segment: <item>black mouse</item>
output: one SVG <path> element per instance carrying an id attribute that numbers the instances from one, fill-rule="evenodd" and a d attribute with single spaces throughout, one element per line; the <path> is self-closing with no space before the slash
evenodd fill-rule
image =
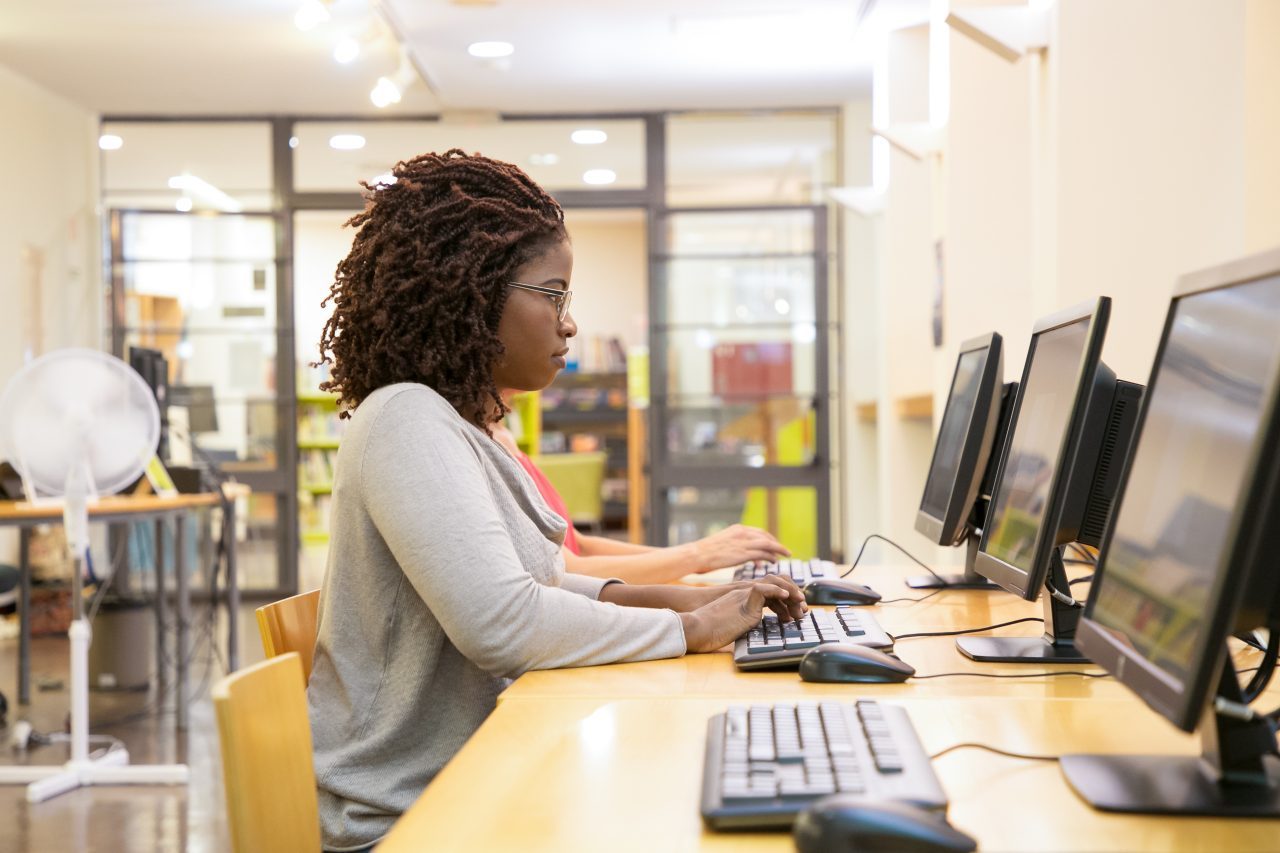
<path id="1" fill-rule="evenodd" d="M 813 682 L 894 683 L 903 682 L 916 673 L 914 668 L 896 656 L 863 645 L 840 643 L 825 643 L 811 649 L 803 655 L 799 665 L 799 673 L 802 680 Z"/>
<path id="2" fill-rule="evenodd" d="M 799 814 L 794 824 L 793 835 L 799 853 L 836 853 L 873 850 L 877 853 L 969 853 L 977 849 L 976 840 L 948 824 L 943 815 L 897 800 L 873 800 L 859 795 L 842 794 L 823 798 Z"/>
<path id="3" fill-rule="evenodd" d="M 882 596 L 868 586 L 836 578 L 820 578 L 811 580 L 804 587 L 805 600 L 811 605 L 868 605 L 878 603 Z"/>

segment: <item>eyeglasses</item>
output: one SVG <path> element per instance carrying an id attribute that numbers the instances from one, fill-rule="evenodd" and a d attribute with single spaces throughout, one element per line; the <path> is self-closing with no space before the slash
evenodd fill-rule
<path id="1" fill-rule="evenodd" d="M 545 295 L 551 300 L 556 307 L 558 322 L 563 322 L 567 314 L 572 295 L 572 290 L 562 290 L 514 282 L 507 282 L 507 286 L 513 287 Z"/>

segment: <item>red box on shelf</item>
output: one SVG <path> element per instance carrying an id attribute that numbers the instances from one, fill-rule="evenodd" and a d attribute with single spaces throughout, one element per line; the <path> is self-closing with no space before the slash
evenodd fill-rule
<path id="1" fill-rule="evenodd" d="M 721 343 L 714 348 L 712 370 L 713 394 L 723 397 L 758 397 L 768 395 L 788 395 L 792 393 L 792 348 L 790 342 Z"/>

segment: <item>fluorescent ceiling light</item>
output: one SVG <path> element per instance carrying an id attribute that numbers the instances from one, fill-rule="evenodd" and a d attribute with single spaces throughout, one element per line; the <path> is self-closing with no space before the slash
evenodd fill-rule
<path id="1" fill-rule="evenodd" d="M 336 150 L 358 150 L 364 147 L 366 141 L 363 136 L 356 134 L 338 134 L 331 137 L 329 141 L 330 147 Z"/>
<path id="2" fill-rule="evenodd" d="M 192 210 L 193 206 L 192 200 L 185 196 L 178 198 L 175 202 L 175 209 L 180 212 L 188 212 Z"/>
<path id="3" fill-rule="evenodd" d="M 358 41 L 348 36 L 340 39 L 336 42 L 332 54 L 335 61 L 341 64 L 347 64 L 355 60 L 360 55 L 360 46 Z"/>
<path id="4" fill-rule="evenodd" d="M 218 209 L 227 212 L 239 212 L 243 209 L 239 202 L 217 187 L 198 177 L 190 174 L 185 173 L 170 178 L 167 185 L 172 189 L 182 190 L 192 199 L 198 201 L 204 206 Z"/>
<path id="5" fill-rule="evenodd" d="M 502 41 L 483 41 L 473 43 L 468 46 L 468 52 L 471 56 L 479 58 L 499 58 L 511 56 L 514 52 L 514 47 L 511 43 Z"/>
<path id="6" fill-rule="evenodd" d="M 114 134 L 102 134 L 99 138 L 98 145 L 101 150 L 117 150 L 121 148 L 123 144 L 122 137 Z"/>
<path id="7" fill-rule="evenodd" d="M 608 169 L 590 169 L 583 174 L 582 178 L 585 183 L 595 185 L 605 185 L 614 183 L 617 177 L 615 171 Z"/>
<path id="8" fill-rule="evenodd" d="M 581 129 L 574 131 L 571 135 L 571 140 L 576 143 L 585 145 L 598 144 L 604 143 L 607 139 L 607 135 L 604 131 L 596 129 Z"/>
<path id="9" fill-rule="evenodd" d="M 300 30 L 305 32 L 313 29 L 323 23 L 327 22 L 330 18 L 329 13 L 324 3 L 319 0 L 303 0 L 295 14 L 294 19 L 295 26 Z"/>

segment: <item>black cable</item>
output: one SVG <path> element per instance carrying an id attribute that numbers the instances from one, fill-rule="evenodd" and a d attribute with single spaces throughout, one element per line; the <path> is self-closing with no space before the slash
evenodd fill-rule
<path id="1" fill-rule="evenodd" d="M 1060 760 L 1060 756 L 1026 754 L 1012 752 L 988 745 L 974 742 L 963 742 L 943 749 L 929 756 L 931 761 L 957 750 L 969 748 L 979 749 L 1008 757 L 1031 760 L 1056 762 Z"/>
<path id="2" fill-rule="evenodd" d="M 872 533 L 868 535 L 864 540 L 855 559 L 850 566 L 840 577 L 846 577 L 857 567 L 867 546 L 872 539 L 879 539 L 894 547 L 926 571 L 945 586 L 946 582 L 938 573 L 909 552 L 901 545 L 881 535 Z"/>
<path id="3" fill-rule="evenodd" d="M 946 677 L 966 676 L 992 678 L 1026 678 L 1069 675 L 1076 675 L 1091 678 L 1101 678 L 1108 677 L 1111 673 L 1101 672 L 1089 672 L 1068 670 L 1060 671 L 1045 671 L 1039 672 L 1003 674 L 980 672 L 952 672 L 927 675 L 916 675 L 910 678 L 915 679 L 928 679 Z"/>
<path id="4" fill-rule="evenodd" d="M 902 602 L 920 602 L 932 597 L 946 590 L 948 587 L 939 587 L 933 591 L 917 598 L 903 597 L 879 601 L 879 605 L 884 605 Z"/>
<path id="5" fill-rule="evenodd" d="M 1244 704 L 1250 704 L 1258 698 L 1267 687 L 1275 670 L 1277 659 L 1280 654 L 1280 632 L 1277 625 L 1271 625 L 1269 632 L 1268 641 L 1258 668 L 1247 685 L 1242 691 L 1242 700 Z"/>
<path id="6" fill-rule="evenodd" d="M 974 633 L 1026 622 L 1038 622 L 1043 623 L 1043 617 L 1024 617 L 992 625 L 968 629 L 949 631 L 912 633 L 889 636 L 895 641 L 909 638 L 953 636 Z"/>
<path id="7" fill-rule="evenodd" d="M 1088 575 L 1073 579 L 1069 580 L 1069 586 L 1081 583 L 1091 582 L 1095 576 L 1092 574 Z"/>

